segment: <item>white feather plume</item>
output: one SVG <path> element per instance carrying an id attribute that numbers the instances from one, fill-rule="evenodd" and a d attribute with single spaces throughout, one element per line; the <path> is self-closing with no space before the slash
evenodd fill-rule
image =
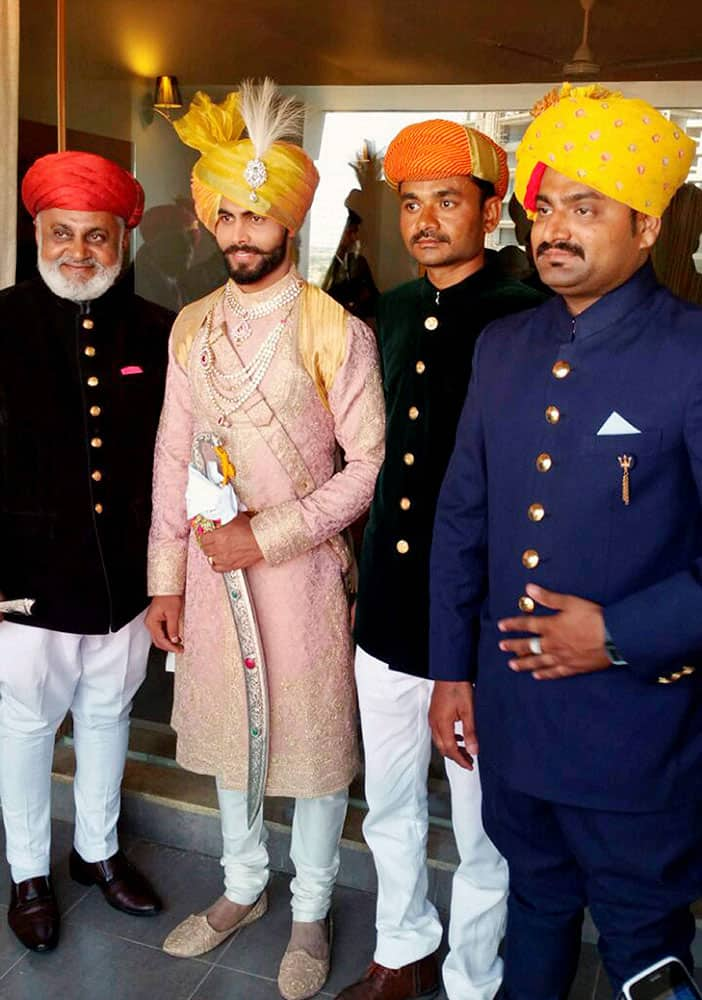
<path id="1" fill-rule="evenodd" d="M 299 137 L 302 133 L 304 121 L 304 107 L 293 97 L 286 97 L 282 95 L 274 81 L 267 77 L 259 83 L 249 79 L 242 81 L 239 92 L 240 110 L 249 137 L 253 143 L 256 157 L 261 159 L 273 143 L 284 138 L 290 139 Z"/>

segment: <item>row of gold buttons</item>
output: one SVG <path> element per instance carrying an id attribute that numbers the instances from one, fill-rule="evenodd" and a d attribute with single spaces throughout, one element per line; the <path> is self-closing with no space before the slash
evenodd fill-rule
<path id="1" fill-rule="evenodd" d="M 410 549 L 409 542 L 405 539 L 399 539 L 396 543 L 395 547 L 397 552 L 402 555 L 407 554 Z M 437 317 L 431 316 L 425 319 L 424 324 L 425 328 L 430 331 L 436 330 L 439 324 Z M 412 421 L 416 421 L 420 415 L 420 409 L 415 405 L 411 405 L 408 410 L 408 418 Z M 415 464 L 415 455 L 411 452 L 406 452 L 403 456 L 404 465 L 411 466 Z M 426 363 L 420 359 L 415 364 L 415 372 L 420 375 L 426 373 Z M 411 500 L 407 497 L 402 497 L 399 502 L 401 510 L 408 511 L 411 507 Z"/>
<path id="2" fill-rule="evenodd" d="M 96 349 L 93 345 L 89 344 L 84 347 L 83 352 L 84 356 L 92 359 L 96 356 Z M 89 413 L 91 417 L 96 418 L 101 415 L 102 410 L 100 405 L 94 404 L 89 405 Z M 86 331 L 91 331 L 94 327 L 94 320 L 89 317 L 84 317 L 82 321 L 82 328 Z M 103 441 L 99 436 L 93 436 L 90 441 L 91 448 L 98 449 L 102 447 Z M 96 483 L 102 480 L 103 475 L 101 469 L 94 469 L 91 473 L 91 479 Z M 91 388 L 95 388 L 99 386 L 99 380 L 97 376 L 90 376 L 87 380 L 87 385 Z M 104 510 L 103 504 L 99 502 L 94 505 L 94 512 L 101 515 Z"/>
<path id="3" fill-rule="evenodd" d="M 522 553 L 521 559 L 523 566 L 528 569 L 534 569 L 540 564 L 540 556 L 537 550 L 529 548 Z M 553 365 L 551 371 L 553 376 L 560 381 L 565 378 L 572 372 L 572 367 L 568 361 L 558 360 Z M 538 523 L 544 519 L 546 513 L 544 505 L 538 502 L 530 504 L 527 510 L 527 515 L 530 521 Z M 552 469 L 553 463 L 551 455 L 545 451 L 537 456 L 535 462 L 537 470 L 541 473 L 547 473 Z M 545 419 L 551 425 L 557 424 L 561 418 L 561 413 L 558 407 L 554 405 L 548 405 L 545 411 Z M 518 608 L 524 613 L 532 613 L 536 607 L 533 599 L 527 595 L 521 595 L 518 601 Z"/>

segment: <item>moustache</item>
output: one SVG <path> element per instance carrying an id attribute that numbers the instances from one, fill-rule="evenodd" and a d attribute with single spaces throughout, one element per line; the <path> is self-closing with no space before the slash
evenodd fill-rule
<path id="1" fill-rule="evenodd" d="M 576 244 L 565 241 L 556 241 L 552 243 L 544 241 L 536 248 L 536 257 L 538 258 L 548 251 L 554 249 L 570 253 L 585 260 L 585 254 L 583 248 Z"/>
<path id="2" fill-rule="evenodd" d="M 239 251 L 253 253 L 261 255 L 263 251 L 255 245 L 243 244 L 233 244 L 225 249 L 224 254 L 230 254 Z"/>
<path id="3" fill-rule="evenodd" d="M 427 231 L 423 230 L 414 235 L 411 239 L 411 246 L 422 240 L 429 239 L 439 242 L 449 242 L 448 237 L 444 235 L 435 233 L 431 231 Z"/>

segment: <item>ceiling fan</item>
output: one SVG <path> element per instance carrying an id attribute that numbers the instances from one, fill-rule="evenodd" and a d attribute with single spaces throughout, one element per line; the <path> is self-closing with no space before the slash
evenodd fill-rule
<path id="1" fill-rule="evenodd" d="M 581 41 L 570 60 L 563 64 L 557 58 L 538 52 L 518 48 L 494 39 L 479 39 L 485 44 L 497 49 L 534 59 L 560 68 L 558 76 L 564 79 L 592 79 L 599 76 L 603 69 L 635 69 L 658 68 L 670 66 L 702 63 L 702 52 L 692 56 L 642 60 L 630 60 L 607 64 L 600 64 L 595 57 L 589 43 L 590 15 L 596 0 L 578 0 L 583 12 L 583 25 Z"/>

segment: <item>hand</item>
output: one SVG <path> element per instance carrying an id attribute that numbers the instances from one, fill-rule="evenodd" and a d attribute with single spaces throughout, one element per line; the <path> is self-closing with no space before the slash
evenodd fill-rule
<path id="1" fill-rule="evenodd" d="M 250 524 L 251 515 L 242 512 L 226 525 L 215 529 L 200 536 L 201 547 L 214 571 L 222 573 L 232 570 L 248 568 L 263 557 Z"/>
<path id="2" fill-rule="evenodd" d="M 605 647 L 605 627 L 603 611 L 600 605 L 576 596 L 557 593 L 530 583 L 526 589 L 529 596 L 543 606 L 556 611 L 552 616 L 528 616 L 504 619 L 497 623 L 501 632 L 527 632 L 539 637 L 542 653 L 537 655 L 529 648 L 529 638 L 503 640 L 498 644 L 501 650 L 516 654 L 516 658 L 509 660 L 509 667 L 517 672 L 529 671 L 536 680 L 562 678 L 606 669 L 612 665 Z"/>
<path id="3" fill-rule="evenodd" d="M 478 751 L 478 743 L 475 731 L 473 703 L 473 686 L 468 682 L 436 681 L 429 710 L 429 720 L 435 745 L 443 756 L 451 759 L 464 769 L 473 770 L 473 757 Z M 462 737 L 455 732 L 455 722 L 461 722 L 463 733 Z M 461 746 L 458 742 L 464 742 L 466 746 Z"/>
<path id="4" fill-rule="evenodd" d="M 179 595 L 164 595 L 153 597 L 145 619 L 145 623 L 151 635 L 153 644 L 158 648 L 169 652 L 182 653 L 183 649 L 182 639 L 179 635 L 179 626 L 183 603 L 183 598 Z"/>

